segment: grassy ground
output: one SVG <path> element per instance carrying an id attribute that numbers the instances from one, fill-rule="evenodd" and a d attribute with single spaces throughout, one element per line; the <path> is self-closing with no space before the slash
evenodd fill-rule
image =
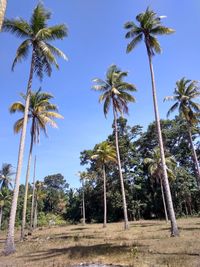
<path id="1" fill-rule="evenodd" d="M 125 266 L 144 267 L 156 267 L 160 266 L 177 267 L 195 267 L 200 266 L 200 218 L 178 219 L 178 223 L 180 230 L 180 238 L 170 238 L 169 226 L 163 221 L 143 221 L 130 223 L 130 230 L 123 231 L 123 223 L 108 224 L 107 228 L 102 228 L 102 225 L 98 224 L 86 225 L 87 226 L 76 225 L 59 227 L 47 228 L 35 231 L 32 236 L 29 236 L 25 242 L 16 242 L 17 251 L 15 254 L 7 257 L 1 254 L 0 263 L 0 267 L 22 267 L 26 266 L 51 267 L 67 267 L 74 264 L 87 263 L 96 263 L 113 264 Z M 5 238 L 5 234 L 0 234 L 0 250 L 3 250 Z M 17 238 L 19 238 L 19 233 L 17 233 Z"/>

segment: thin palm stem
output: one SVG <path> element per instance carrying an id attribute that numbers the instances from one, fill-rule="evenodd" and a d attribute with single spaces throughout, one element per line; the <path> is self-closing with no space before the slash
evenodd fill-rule
<path id="1" fill-rule="evenodd" d="M 30 166 L 31 166 L 32 154 L 34 139 L 34 119 L 33 117 L 32 125 L 31 136 L 31 140 L 29 154 L 27 168 L 26 176 L 25 187 L 24 201 L 23 206 L 22 224 L 21 231 L 21 240 L 23 240 L 25 235 L 26 218 L 27 204 L 28 192 L 29 184 Z"/>
<path id="2" fill-rule="evenodd" d="M 105 228 L 107 224 L 107 198 L 106 194 L 107 196 L 106 189 L 106 176 L 105 165 L 104 163 L 102 170 L 103 168 L 103 183 L 104 187 L 103 185 L 104 189 L 104 222 L 103 227 Z"/>
<path id="3" fill-rule="evenodd" d="M 155 80 L 154 74 L 152 61 L 152 57 L 147 44 L 146 44 L 150 70 L 151 75 L 152 89 L 154 107 L 155 117 L 157 129 L 159 145 L 161 158 L 162 167 L 163 175 L 163 180 L 166 196 L 169 214 L 170 219 L 171 223 L 171 236 L 178 236 L 179 234 L 178 228 L 177 226 L 175 214 L 172 200 L 170 188 L 168 178 L 166 165 L 164 149 L 163 144 L 162 134 L 161 130 L 159 113 L 156 93 Z"/>
<path id="4" fill-rule="evenodd" d="M 17 205 L 19 190 L 20 179 L 22 167 L 24 152 L 25 143 L 26 133 L 28 118 L 28 113 L 30 98 L 32 82 L 33 78 L 34 68 L 34 51 L 32 54 L 30 72 L 27 89 L 24 116 L 23 125 L 21 133 L 19 149 L 18 158 L 17 168 L 15 180 L 15 184 L 13 193 L 13 197 L 11 207 L 7 236 L 4 251 L 6 255 L 8 255 L 15 252 L 14 236 L 15 220 L 16 215 Z"/>
<path id="5" fill-rule="evenodd" d="M 190 125 L 188 123 L 188 131 L 190 144 L 192 152 L 194 165 L 195 167 L 196 175 L 197 179 L 195 180 L 197 180 L 197 184 L 200 190 L 200 171 L 198 159 L 195 148 L 193 143 L 191 129 Z"/>
<path id="6" fill-rule="evenodd" d="M 82 180 L 82 206 L 83 218 L 83 222 L 82 222 L 84 226 L 85 224 L 86 219 L 85 214 L 85 190 L 84 177 Z"/>
<path id="7" fill-rule="evenodd" d="M 32 231 L 33 227 L 33 221 L 34 213 L 35 197 L 35 184 L 36 168 L 36 155 L 35 158 L 34 163 L 34 167 L 33 182 L 33 187 L 32 200 L 31 211 L 30 224 L 30 228 Z"/>
<path id="8" fill-rule="evenodd" d="M 163 187 L 162 178 L 160 179 L 161 191 L 162 197 L 164 210 L 166 223 L 168 223 L 169 219 L 168 220 L 168 215 L 167 211 L 165 198 L 164 191 Z"/>
<path id="9" fill-rule="evenodd" d="M 121 162 L 119 149 L 118 136 L 117 118 L 117 114 L 115 109 L 114 106 L 114 102 L 113 105 L 113 111 L 114 119 L 115 137 L 115 143 L 116 147 L 117 157 L 119 172 L 121 186 L 122 196 L 123 205 L 124 217 L 124 228 L 126 231 L 129 227 L 128 221 L 127 208 L 126 199 L 125 195 L 124 182 L 122 172 Z"/>

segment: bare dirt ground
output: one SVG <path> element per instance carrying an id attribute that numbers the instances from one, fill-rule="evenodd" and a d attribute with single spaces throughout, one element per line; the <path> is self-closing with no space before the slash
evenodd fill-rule
<path id="1" fill-rule="evenodd" d="M 174 238 L 170 237 L 169 226 L 163 221 L 140 221 L 130 223 L 130 229 L 126 231 L 123 230 L 123 223 L 116 223 L 108 224 L 107 228 L 102 228 L 102 224 L 74 225 L 48 228 L 37 230 L 23 242 L 19 242 L 19 231 L 16 235 L 16 244 L 17 252 L 9 256 L 5 256 L 1 252 L 0 261 L 0 267 L 28 267 L 32 266 L 45 267 L 65 267 L 87 263 L 97 263 L 119 265 L 133 267 L 193 267 L 200 267 L 200 218 L 179 219 L 178 222 L 180 233 L 180 237 Z M 5 233 L 0 233 L 0 250 L 3 251 L 5 239 Z"/>

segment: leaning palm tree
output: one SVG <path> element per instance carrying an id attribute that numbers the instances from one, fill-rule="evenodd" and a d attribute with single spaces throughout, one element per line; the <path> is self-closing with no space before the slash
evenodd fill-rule
<path id="1" fill-rule="evenodd" d="M 13 181 L 12 177 L 15 173 L 14 171 L 13 173 L 13 168 L 11 164 L 4 163 L 3 165 L 2 163 L 2 169 L 0 171 L 0 187 L 1 189 L 5 188 L 9 189 L 9 187 L 12 187 L 12 179 Z"/>
<path id="2" fill-rule="evenodd" d="M 26 100 L 24 113 L 24 117 L 20 140 L 18 159 L 17 169 L 15 181 L 15 186 L 14 190 L 9 223 L 8 231 L 5 248 L 5 254 L 10 254 L 15 252 L 14 237 L 14 229 L 18 196 L 19 190 L 20 177 L 21 173 L 24 151 L 25 140 L 28 117 L 28 111 L 30 99 L 30 95 L 33 77 L 35 72 L 40 79 L 44 78 L 43 77 L 44 72 L 45 73 L 50 76 L 52 71 L 52 65 L 55 65 L 58 69 L 58 65 L 55 56 L 58 56 L 66 59 L 65 55 L 62 51 L 48 43 L 53 40 L 62 39 L 67 36 L 67 30 L 66 26 L 62 24 L 48 27 L 47 22 L 51 17 L 51 13 L 46 10 L 45 9 L 42 4 L 38 4 L 34 10 L 31 18 L 29 23 L 21 18 L 11 19 L 4 19 L 3 30 L 10 32 L 20 38 L 25 39 L 18 48 L 13 64 L 12 69 L 14 69 L 15 65 L 27 57 L 31 48 L 31 58 L 30 71 L 27 88 L 26 95 Z"/>
<path id="3" fill-rule="evenodd" d="M 2 26 L 4 19 L 5 14 L 7 5 L 7 0 L 0 0 L 0 32 L 2 28 Z"/>
<path id="4" fill-rule="evenodd" d="M 116 151 L 114 147 L 106 141 L 100 143 L 97 148 L 94 155 L 90 158 L 96 160 L 97 166 L 100 166 L 101 170 L 102 168 L 103 175 L 104 201 L 104 222 L 103 227 L 105 228 L 107 224 L 107 201 L 106 194 L 107 196 L 106 189 L 106 165 L 110 162 L 117 162 L 116 155 Z"/>
<path id="5" fill-rule="evenodd" d="M 175 101 L 175 102 L 169 110 L 167 114 L 167 116 L 168 116 L 178 108 L 179 114 L 186 121 L 189 138 L 189 142 L 191 147 L 193 158 L 193 160 L 196 172 L 197 180 L 198 187 L 200 188 L 200 171 L 199 164 L 195 148 L 193 143 L 192 136 L 192 129 L 194 125 L 198 122 L 198 118 L 200 111 L 200 105 L 196 102 L 194 102 L 194 99 L 198 98 L 200 95 L 200 87 L 197 81 L 191 80 L 189 80 L 184 77 L 183 78 L 176 82 L 176 87 L 174 91 L 173 96 L 168 96 L 164 98 L 164 101 L 169 100 Z"/>
<path id="6" fill-rule="evenodd" d="M 155 147 L 157 148 L 154 148 L 150 156 L 150 157 L 144 159 L 144 163 L 148 165 L 148 171 L 152 178 L 155 178 L 157 182 L 160 182 L 162 197 L 164 209 L 165 217 L 167 223 L 168 221 L 168 215 L 166 206 L 165 197 L 163 186 L 163 181 L 162 164 L 160 155 L 160 151 L 159 147 Z M 176 164 L 175 158 L 172 156 L 166 156 L 165 159 L 166 164 L 167 168 L 168 177 L 171 179 L 173 179 L 175 178 L 174 173 L 174 171 Z"/>
<path id="7" fill-rule="evenodd" d="M 124 215 L 124 225 L 125 229 L 128 229 L 128 222 L 127 207 L 124 187 L 124 183 L 122 171 L 120 155 L 118 139 L 118 131 L 117 122 L 118 112 L 122 115 L 124 113 L 128 114 L 128 102 L 135 102 L 135 98 L 129 93 L 137 90 L 134 85 L 123 80 L 129 73 L 121 71 L 116 65 L 111 65 L 108 69 L 106 76 L 106 80 L 99 79 L 95 79 L 92 81 L 96 84 L 93 87 L 94 90 L 101 92 L 100 99 L 99 97 L 99 102 L 104 102 L 104 115 L 106 116 L 111 106 L 112 106 L 114 119 L 115 137 L 115 142 L 119 172 L 121 186 L 122 194 L 123 205 Z"/>
<path id="8" fill-rule="evenodd" d="M 170 34 L 174 32 L 174 30 L 170 28 L 162 26 L 161 22 L 162 16 L 159 17 L 155 12 L 148 8 L 147 7 L 146 11 L 136 16 L 136 19 L 139 25 L 137 26 L 133 21 L 125 23 L 125 27 L 128 31 L 125 38 L 132 38 L 131 42 L 127 45 L 127 53 L 131 52 L 137 45 L 139 43 L 143 40 L 145 44 L 147 51 L 151 76 L 152 86 L 152 90 L 154 107 L 156 124 L 157 127 L 158 139 L 162 164 L 163 176 L 163 181 L 165 189 L 168 208 L 169 213 L 171 222 L 171 236 L 178 236 L 179 234 L 171 195 L 167 172 L 165 158 L 163 143 L 158 106 L 156 92 L 155 80 L 152 61 L 152 57 L 157 53 L 161 53 L 161 48 L 159 43 L 156 37 L 157 35 L 161 35 Z"/>
<path id="9" fill-rule="evenodd" d="M 29 108 L 28 119 L 31 123 L 31 129 L 30 133 L 31 135 L 31 139 L 27 166 L 25 186 L 24 202 L 23 209 L 22 225 L 21 232 L 21 240 L 23 240 L 25 234 L 26 216 L 27 202 L 28 190 L 30 170 L 32 155 L 33 147 L 34 143 L 39 142 L 39 138 L 41 129 L 47 136 L 47 124 L 53 127 L 57 127 L 57 123 L 53 120 L 56 118 L 63 118 L 58 112 L 57 106 L 49 101 L 54 97 L 50 94 L 45 92 L 41 92 L 41 88 L 36 92 L 31 92 L 30 97 L 30 103 Z M 25 109 L 25 105 L 21 102 L 16 102 L 11 105 L 10 110 L 11 113 L 19 112 L 24 113 Z M 14 132 L 19 133 L 22 129 L 24 120 L 24 116 L 18 120 L 14 125 Z M 22 94 L 22 97 L 25 102 L 26 96 Z"/>

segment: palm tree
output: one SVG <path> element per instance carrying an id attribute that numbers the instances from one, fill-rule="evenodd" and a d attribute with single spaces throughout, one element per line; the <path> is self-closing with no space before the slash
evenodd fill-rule
<path id="1" fill-rule="evenodd" d="M 85 210 L 85 181 L 88 177 L 88 172 L 84 171 L 82 172 L 78 172 L 78 176 L 80 177 L 80 181 L 82 182 L 82 216 L 83 214 L 82 223 L 84 227 L 86 221 Z"/>
<path id="2" fill-rule="evenodd" d="M 195 148 L 193 143 L 192 136 L 192 129 L 194 125 L 198 122 L 198 115 L 200 111 L 200 105 L 196 102 L 194 102 L 194 99 L 198 98 L 200 95 L 200 88 L 198 82 L 193 80 L 187 80 L 184 76 L 183 78 L 176 82 L 176 87 L 173 93 L 175 95 L 171 96 L 164 97 L 164 101 L 169 100 L 175 101 L 175 102 L 169 110 L 167 114 L 167 116 L 168 116 L 177 109 L 178 109 L 180 116 L 185 119 L 185 120 L 187 124 L 187 128 L 189 137 L 189 142 L 191 147 L 193 158 L 193 160 L 196 172 L 197 178 L 197 184 L 200 189 L 200 171 L 199 164 Z"/>
<path id="3" fill-rule="evenodd" d="M 162 164 L 160 155 L 160 151 L 159 147 L 157 147 L 153 149 L 153 150 L 150 157 L 144 159 L 144 163 L 148 165 L 148 171 L 151 176 L 156 179 L 156 181 L 160 182 L 161 188 L 162 197 L 165 215 L 166 222 L 168 222 L 168 215 L 166 205 L 164 192 L 163 187 L 163 181 Z M 175 178 L 174 173 L 173 171 L 176 165 L 176 162 L 173 156 L 166 156 L 165 158 L 167 169 L 168 176 L 170 179 L 174 179 Z"/>
<path id="4" fill-rule="evenodd" d="M 125 27 L 128 31 L 125 37 L 128 38 L 132 38 L 131 42 L 127 45 L 127 53 L 131 52 L 137 45 L 139 43 L 143 40 L 145 44 L 147 51 L 151 76 L 152 86 L 153 101 L 154 105 L 155 117 L 157 128 L 159 146 L 162 164 L 163 176 L 163 181 L 166 194 L 166 198 L 171 222 L 171 236 L 178 236 L 179 233 L 175 216 L 169 183 L 168 178 L 166 166 L 164 150 L 163 143 L 158 106 L 156 92 L 155 80 L 153 66 L 152 61 L 152 57 L 157 53 L 161 53 L 161 48 L 159 43 L 156 37 L 158 35 L 170 34 L 174 32 L 174 30 L 170 28 L 162 26 L 161 23 L 162 16 L 159 17 L 155 12 L 147 8 L 146 11 L 136 16 L 136 19 L 139 24 L 138 26 L 133 22 L 126 22 Z"/>
<path id="5" fill-rule="evenodd" d="M 0 30 L 1 32 L 3 22 L 4 20 L 5 13 L 7 5 L 7 0 L 0 0 Z"/>
<path id="6" fill-rule="evenodd" d="M 9 189 L 9 187 L 12 187 L 12 177 L 15 173 L 13 172 L 13 168 L 11 164 L 4 163 L 3 165 L 2 163 L 2 169 L 0 171 L 0 181 L 1 189 L 5 188 Z"/>
<path id="7" fill-rule="evenodd" d="M 45 92 L 41 92 L 41 88 L 36 92 L 31 92 L 30 97 L 30 102 L 29 109 L 28 118 L 31 122 L 31 139 L 28 159 L 27 170 L 26 175 L 25 190 L 23 210 L 22 224 L 21 233 L 21 239 L 24 239 L 26 219 L 27 200 L 29 180 L 31 162 L 32 158 L 33 144 L 39 141 L 40 129 L 47 135 L 47 128 L 46 130 L 47 123 L 53 127 L 57 127 L 57 125 L 53 118 L 64 118 L 58 113 L 57 105 L 51 104 L 50 100 L 54 97 L 50 94 Z M 20 112 L 24 113 L 25 109 L 25 105 L 21 102 L 16 102 L 11 105 L 10 110 L 11 113 Z M 24 117 L 18 119 L 14 126 L 14 132 L 18 134 L 21 130 L 23 125 Z M 25 102 L 27 96 L 22 95 Z"/>
<path id="8" fill-rule="evenodd" d="M 23 125 L 21 133 L 19 149 L 17 168 L 13 198 L 11 209 L 8 231 L 5 248 L 5 254 L 7 255 L 15 252 L 14 237 L 14 229 L 18 196 L 19 190 L 20 177 L 21 173 L 24 151 L 25 140 L 27 123 L 28 117 L 28 112 L 32 82 L 34 73 L 41 79 L 43 78 L 43 74 L 45 73 L 50 76 L 52 71 L 52 65 L 55 65 L 58 69 L 58 65 L 55 56 L 66 58 L 65 54 L 60 50 L 49 43 L 49 41 L 60 39 L 62 39 L 67 36 L 67 30 L 66 26 L 62 24 L 49 27 L 47 26 L 47 22 L 51 17 L 51 13 L 46 10 L 45 9 L 42 4 L 38 4 L 34 10 L 31 18 L 29 23 L 21 18 L 11 19 L 4 19 L 3 30 L 10 32 L 20 38 L 25 39 L 18 48 L 13 64 L 12 69 L 14 69 L 15 65 L 22 60 L 26 58 L 31 48 L 32 53 L 31 58 L 30 71 L 27 88 L 24 115 Z"/>
<path id="9" fill-rule="evenodd" d="M 124 228 L 128 230 L 128 222 L 127 207 L 125 195 L 123 175 L 122 176 L 122 171 L 120 155 L 118 140 L 118 131 L 117 122 L 118 112 L 122 115 L 124 113 L 128 114 L 128 102 L 135 102 L 135 99 L 129 92 L 137 91 L 134 85 L 123 80 L 129 73 L 121 71 L 116 65 L 111 65 L 108 69 L 106 76 L 106 80 L 98 79 L 94 79 L 93 81 L 95 84 L 92 89 L 102 92 L 99 98 L 99 102 L 104 102 L 104 115 L 106 116 L 111 106 L 112 106 L 114 119 L 115 137 L 115 141 L 117 156 L 118 165 L 122 194 L 123 205 L 124 215 Z"/>
<path id="10" fill-rule="evenodd" d="M 4 207 L 9 204 L 10 204 L 11 198 L 10 190 L 6 187 L 2 187 L 0 191 L 0 231 L 1 229 L 2 221 L 3 211 Z"/>
<path id="11" fill-rule="evenodd" d="M 31 209 L 30 224 L 30 228 L 32 232 L 33 226 L 34 211 L 35 199 L 35 186 L 36 170 L 36 155 L 34 161 L 34 166 L 33 181 L 33 189 L 32 198 Z"/>
<path id="12" fill-rule="evenodd" d="M 107 211 L 106 186 L 106 165 L 110 162 L 117 162 L 116 157 L 116 151 L 114 147 L 106 141 L 103 142 L 99 144 L 94 155 L 90 158 L 96 160 L 98 166 L 99 165 L 101 167 L 103 174 L 103 181 L 104 187 L 103 185 L 104 191 L 104 222 L 103 226 L 105 229 L 107 222 Z"/>
<path id="13" fill-rule="evenodd" d="M 44 183 L 39 181 L 36 181 L 35 186 L 35 200 L 34 213 L 33 228 L 34 230 L 37 226 L 37 222 L 38 208 L 38 203 L 46 197 L 46 194 L 44 190 Z"/>

